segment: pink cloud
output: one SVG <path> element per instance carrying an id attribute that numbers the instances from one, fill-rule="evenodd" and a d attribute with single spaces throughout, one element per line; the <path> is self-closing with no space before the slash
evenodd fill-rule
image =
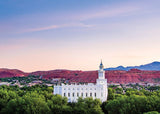
<path id="1" fill-rule="evenodd" d="M 31 32 L 38 31 L 46 30 L 59 28 L 61 26 L 54 25 L 50 25 L 52 26 L 48 26 L 37 28 L 35 28 L 27 30 L 27 32 Z"/>
<path id="2" fill-rule="evenodd" d="M 128 14 L 135 11 L 137 11 L 140 9 L 138 7 L 126 6 L 122 6 L 124 7 L 111 8 L 113 9 L 102 8 L 102 10 L 95 11 L 97 10 L 92 11 L 82 14 L 79 16 L 77 17 L 81 19 L 79 20 L 86 20 L 90 19 L 103 18 L 111 17 L 118 16 L 125 14 Z"/>
<path id="3" fill-rule="evenodd" d="M 55 25 L 47 26 L 36 28 L 29 29 L 24 31 L 25 32 L 30 32 L 41 31 L 55 29 L 59 28 L 72 27 L 79 27 L 88 28 L 93 26 L 94 25 L 89 25 L 82 23 L 69 23 L 69 24 Z"/>

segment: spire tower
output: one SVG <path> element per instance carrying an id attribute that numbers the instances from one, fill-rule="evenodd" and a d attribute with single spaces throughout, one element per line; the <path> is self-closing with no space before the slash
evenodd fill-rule
<path id="1" fill-rule="evenodd" d="M 107 79 L 105 79 L 105 72 L 103 64 L 101 59 L 101 62 L 99 66 L 98 75 L 98 79 L 96 81 L 98 86 L 99 85 L 107 86 Z"/>
<path id="2" fill-rule="evenodd" d="M 99 67 L 98 76 L 99 79 L 105 79 L 105 74 L 104 67 L 102 61 L 102 59 Z"/>
<path id="3" fill-rule="evenodd" d="M 99 68 L 99 69 L 103 69 L 104 67 L 102 62 L 102 58 L 101 60 L 101 62 Z"/>

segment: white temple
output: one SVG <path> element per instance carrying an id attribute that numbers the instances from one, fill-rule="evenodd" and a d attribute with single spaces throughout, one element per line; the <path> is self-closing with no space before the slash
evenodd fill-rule
<path id="1" fill-rule="evenodd" d="M 88 83 L 87 85 L 85 84 L 81 85 L 73 84 L 69 85 L 61 84 L 63 85 L 58 85 L 54 86 L 54 90 L 53 94 L 58 94 L 62 96 L 64 96 L 68 98 L 68 102 L 76 102 L 79 97 L 85 98 L 88 97 L 93 97 L 93 99 L 97 98 L 101 100 L 103 102 L 107 100 L 108 91 L 107 84 L 107 79 L 105 79 L 105 74 L 104 67 L 102 63 L 102 61 L 99 67 L 98 74 L 98 79 L 96 79 L 96 84 L 92 83 Z"/>

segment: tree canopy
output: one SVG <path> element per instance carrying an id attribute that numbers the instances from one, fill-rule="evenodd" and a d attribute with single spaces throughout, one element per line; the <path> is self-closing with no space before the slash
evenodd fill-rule
<path id="1" fill-rule="evenodd" d="M 80 97 L 77 102 L 67 103 L 68 99 L 59 95 L 53 95 L 53 87 L 49 87 L 44 85 L 37 85 L 30 87 L 25 86 L 22 88 L 17 87 L 19 86 L 0 86 L 0 113 L 3 114 L 144 114 L 158 114 L 160 111 L 160 92 L 159 90 L 153 91 L 149 91 L 142 89 L 143 90 L 130 89 L 126 89 L 124 93 L 122 89 L 117 89 L 109 88 L 108 91 L 109 92 L 108 99 L 107 101 L 102 103 L 99 99 L 94 99 L 90 97 L 84 99 Z"/>

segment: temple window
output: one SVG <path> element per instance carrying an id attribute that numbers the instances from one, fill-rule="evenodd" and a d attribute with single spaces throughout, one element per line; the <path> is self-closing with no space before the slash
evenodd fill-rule
<path id="1" fill-rule="evenodd" d="M 83 93 L 81 93 L 82 98 L 83 97 Z"/>

